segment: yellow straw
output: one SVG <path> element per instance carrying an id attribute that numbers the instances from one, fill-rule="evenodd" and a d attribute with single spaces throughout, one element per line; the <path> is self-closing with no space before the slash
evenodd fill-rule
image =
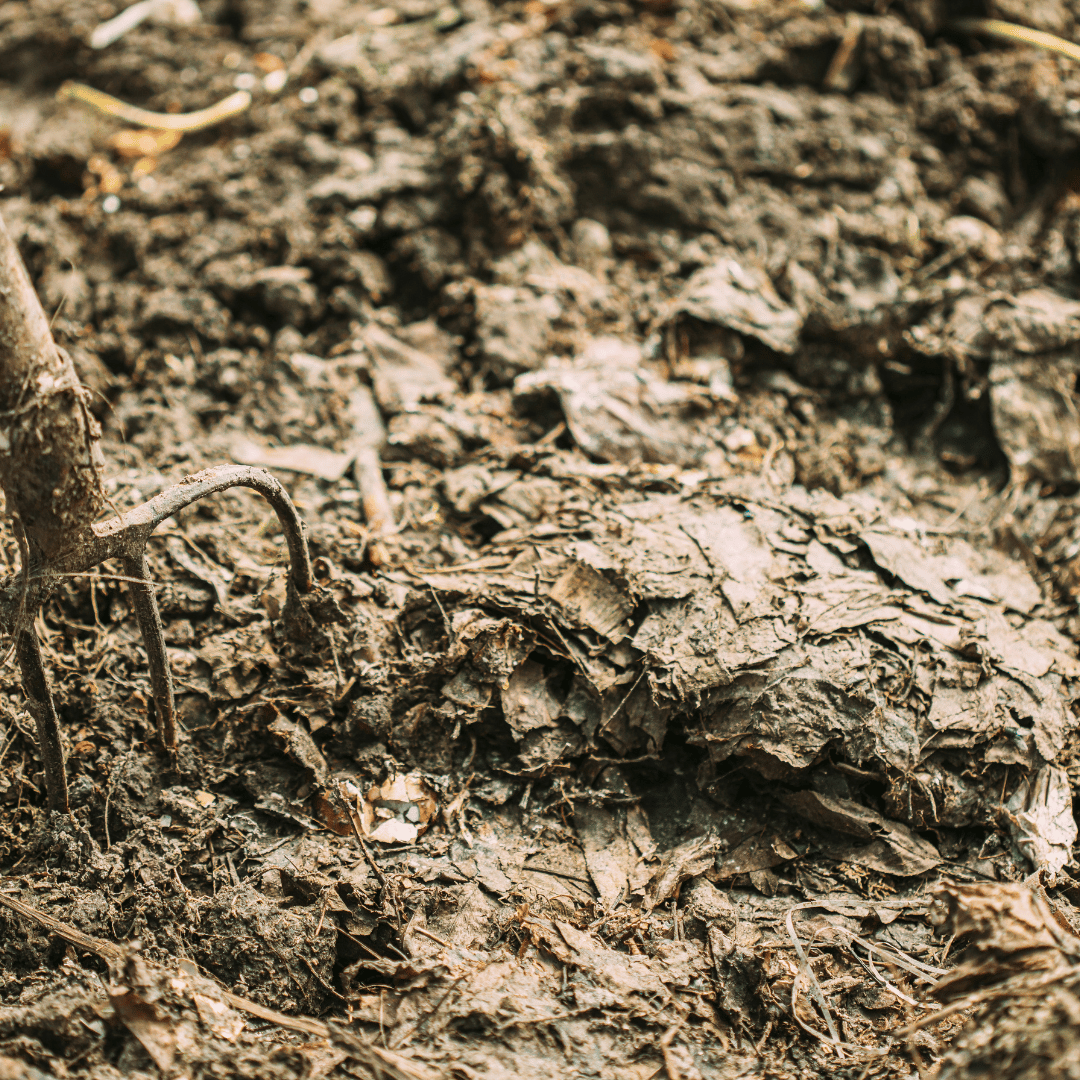
<path id="1" fill-rule="evenodd" d="M 1070 41 L 1045 32 L 997 19 L 983 18 L 968 18 L 954 21 L 950 24 L 954 29 L 1037 46 L 1044 49 L 1055 52 L 1080 62 L 1080 46 Z"/>
<path id="2" fill-rule="evenodd" d="M 189 113 L 165 114 L 152 112 L 129 104 L 84 84 L 69 81 L 62 84 L 57 93 L 57 97 L 62 100 L 72 98 L 82 101 L 100 111 L 133 125 L 152 129 L 188 132 L 210 127 L 242 112 L 248 108 L 252 99 L 247 91 L 238 91 L 214 105 L 204 109 Z"/>

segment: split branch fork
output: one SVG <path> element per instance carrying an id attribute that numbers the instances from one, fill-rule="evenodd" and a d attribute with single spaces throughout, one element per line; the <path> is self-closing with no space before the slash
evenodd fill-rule
<path id="1" fill-rule="evenodd" d="M 174 691 L 158 604 L 145 553 L 148 538 L 160 523 L 203 497 L 236 486 L 249 487 L 264 496 L 278 515 L 291 557 L 285 618 L 300 605 L 300 596 L 314 589 L 305 528 L 287 492 L 275 477 L 261 469 L 227 463 L 190 476 L 136 508 L 104 521 L 96 521 L 108 502 L 101 481 L 100 429 L 89 410 L 89 393 L 79 383 L 71 358 L 55 345 L 46 318 L 14 242 L 0 218 L 0 478 L 21 550 L 22 571 L 0 582 L 0 629 L 12 634 L 28 708 L 35 720 L 44 766 L 49 810 L 68 811 L 67 781 L 59 722 L 34 625 L 36 614 L 61 578 L 85 573 L 107 559 L 121 559 L 147 655 L 159 737 L 166 750 L 175 756 L 177 737 Z"/>

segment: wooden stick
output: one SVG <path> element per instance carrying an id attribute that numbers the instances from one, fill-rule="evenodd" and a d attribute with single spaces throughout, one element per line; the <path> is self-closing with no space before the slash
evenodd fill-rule
<path id="1" fill-rule="evenodd" d="M 386 442 L 386 431 L 371 392 L 367 387 L 360 386 L 350 396 L 348 411 L 353 428 L 353 435 L 348 448 L 355 456 L 354 473 L 360 493 L 364 516 L 372 536 L 380 537 L 392 534 L 397 530 L 382 471 L 381 452 Z"/>

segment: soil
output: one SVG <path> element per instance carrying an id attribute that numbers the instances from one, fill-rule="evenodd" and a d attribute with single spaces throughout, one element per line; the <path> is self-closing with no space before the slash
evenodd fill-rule
<path id="1" fill-rule="evenodd" d="M 1072 979 L 1075 883 L 1079 568 L 1080 68 L 1065 56 L 998 41 L 948 20 L 989 15 L 1076 39 L 1080 2 L 645 0 L 209 1 L 169 5 L 101 49 L 90 36 L 122 9 L 110 0 L 0 2 L 0 209 L 103 426 L 111 513 L 135 506 L 185 475 L 228 460 L 266 467 L 284 482 L 307 524 L 319 589 L 305 635 L 284 626 L 286 552 L 276 517 L 255 493 L 234 489 L 178 513 L 149 543 L 184 733 L 175 763 L 157 745 L 147 662 L 119 567 L 64 581 L 36 623 L 65 730 L 72 815 L 48 815 L 40 757 L 15 668 L 0 670 L 0 1076 L 606 1078 L 976 1076 L 982 999 L 956 974 L 971 897 L 1037 895 L 1050 971 Z M 58 88 L 71 79 L 157 113 L 191 113 L 247 89 L 251 107 L 179 139 L 135 130 Z M 1066 1075 L 1080 1011 L 1062 1006 L 1046 1024 L 1074 1032 L 1023 1058 L 1024 1036 L 1002 1035 L 1018 1075 Z M 5 530 L 0 553 L 14 574 L 19 547 Z"/>

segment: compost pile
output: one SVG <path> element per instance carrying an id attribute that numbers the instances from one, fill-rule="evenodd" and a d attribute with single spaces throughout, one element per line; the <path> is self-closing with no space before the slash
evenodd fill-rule
<path id="1" fill-rule="evenodd" d="M 1076 1076 L 1080 1026 L 1080 882 L 1074 880 L 1080 568 L 1080 64 L 949 24 L 954 15 L 1000 18 L 1078 40 L 1079 0 L 866 3 L 799 0 L 328 0 L 157 2 L 125 29 L 114 0 L 0 2 L 0 209 L 103 426 L 111 513 L 136 505 L 185 475 L 226 460 L 267 467 L 284 481 L 308 526 L 319 592 L 307 634 L 284 633 L 286 553 L 276 517 L 255 494 L 235 489 L 179 513 L 149 544 L 184 731 L 175 763 L 157 746 L 147 663 L 120 568 L 65 580 L 36 623 L 65 730 L 73 814 L 48 815 L 40 756 L 14 667 L 0 671 L 0 1077 L 605 1078 L 964 1076 Z M 251 105 L 195 132 L 143 129 L 88 105 L 68 79 L 156 113 L 191 113 L 246 90 Z M 0 554 L 15 573 L 19 547 L 5 529 Z"/>

